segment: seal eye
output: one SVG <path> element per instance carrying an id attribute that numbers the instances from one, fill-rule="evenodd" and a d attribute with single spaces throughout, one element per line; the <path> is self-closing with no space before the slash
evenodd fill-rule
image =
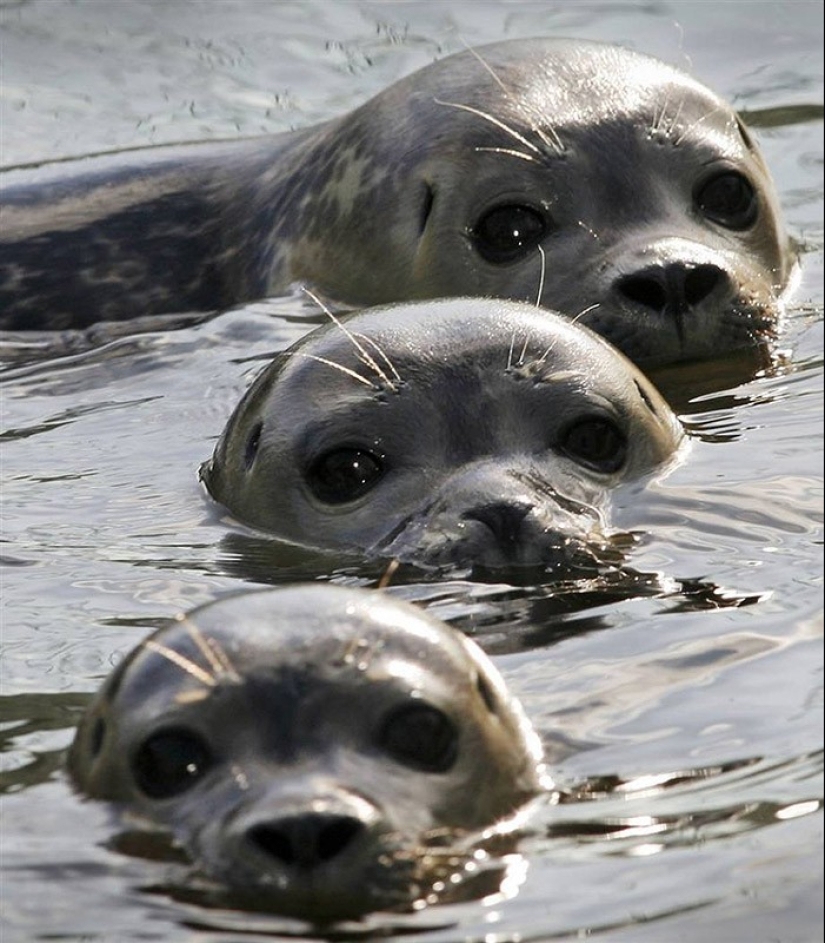
<path id="1" fill-rule="evenodd" d="M 380 745 L 398 762 L 411 768 L 425 772 L 440 773 L 448 771 L 456 761 L 458 753 L 458 734 L 453 722 L 440 710 L 421 701 L 395 708 L 385 720 L 378 736 Z"/>
<path id="2" fill-rule="evenodd" d="M 384 469 L 380 459 L 369 451 L 347 447 L 333 450 L 322 455 L 312 464 L 306 476 L 307 483 L 315 496 L 322 502 L 333 505 L 351 502 L 367 492 L 383 477 Z"/>
<path id="3" fill-rule="evenodd" d="M 526 255 L 543 239 L 548 230 L 548 224 L 544 215 L 530 206 L 514 204 L 495 207 L 483 215 L 476 224 L 471 234 L 478 252 L 486 261 L 496 264 L 508 263 Z"/>
<path id="4" fill-rule="evenodd" d="M 170 729 L 157 732 L 144 741 L 133 758 L 132 771 L 138 788 L 148 797 L 154 799 L 170 798 L 187 790 L 208 771 L 214 762 L 210 751 L 200 736 L 186 729 Z"/>
<path id="5" fill-rule="evenodd" d="M 561 437 L 560 447 L 563 452 L 579 463 L 603 473 L 617 472 L 625 462 L 627 449 L 626 438 L 614 423 L 602 417 L 592 417 L 580 421 L 568 427 Z"/>
<path id="6" fill-rule="evenodd" d="M 758 201 L 755 190 L 749 180 L 739 172 L 725 171 L 714 176 L 704 182 L 698 189 L 694 198 L 697 207 L 706 218 L 727 228 L 738 231 L 749 228 L 756 220 L 758 208 Z"/>

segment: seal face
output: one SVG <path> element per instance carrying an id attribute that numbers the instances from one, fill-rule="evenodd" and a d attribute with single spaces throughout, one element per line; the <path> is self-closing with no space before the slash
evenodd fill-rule
<path id="1" fill-rule="evenodd" d="M 359 916 L 376 909 L 403 909 L 434 895 L 433 885 L 449 877 L 449 849 L 468 836 L 512 818 L 523 804 L 549 787 L 538 737 L 491 662 L 472 641 L 408 604 L 368 591 L 318 584 L 230 596 L 171 622 L 137 647 L 104 683 L 81 722 L 69 754 L 69 770 L 76 787 L 93 798 L 109 800 L 170 831 L 206 875 L 271 911 L 320 923 Z M 460 871 L 460 850 L 451 863 Z"/>
<path id="2" fill-rule="evenodd" d="M 770 338 L 793 261 L 773 185 L 759 150 L 730 106 L 689 76 L 657 60 L 614 46 L 567 39 L 523 39 L 494 44 L 445 58 L 393 85 L 347 116 L 288 136 L 139 152 L 48 169 L 12 172 L 4 182 L 0 280 L 0 327 L 78 327 L 90 321 L 194 310 L 215 310 L 280 292 L 296 281 L 307 281 L 347 307 L 440 297 L 481 295 L 534 301 L 583 321 L 645 366 L 717 355 Z"/>
<path id="3" fill-rule="evenodd" d="M 313 331 L 266 367 L 239 403 L 201 475 L 211 495 L 244 522 L 292 542 L 334 550 L 355 550 L 429 567 L 591 569 L 617 558 L 607 534 L 606 510 L 611 490 L 657 469 L 677 450 L 683 435 L 679 423 L 655 389 L 638 370 L 604 340 L 559 315 L 524 304 L 490 299 L 456 299 L 367 310 Z"/>

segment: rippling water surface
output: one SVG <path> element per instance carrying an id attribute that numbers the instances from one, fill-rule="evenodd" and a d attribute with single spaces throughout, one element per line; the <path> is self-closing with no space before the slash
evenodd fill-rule
<path id="1" fill-rule="evenodd" d="M 822 935 L 822 246 L 822 3 L 364 2 L 7 2 L 0 3 L 2 78 L 0 161 L 8 165 L 130 146 L 289 129 L 341 113 L 407 72 L 455 49 L 508 36 L 559 34 L 622 42 L 689 69 L 744 110 L 773 169 L 802 264 L 775 368 L 751 378 L 734 363 L 673 370 L 656 378 L 691 430 L 687 460 L 650 490 L 644 507 L 615 508 L 622 526 L 644 533 L 624 580 L 567 590 L 451 582 L 393 587 L 470 632 L 491 652 L 543 735 L 561 791 L 561 803 L 539 808 L 499 896 L 396 918 L 377 917 L 339 935 L 342 940 L 390 932 L 432 941 L 541 939 L 811 941 Z M 301 577 L 308 562 L 274 557 L 271 543 L 231 531 L 202 495 L 195 474 L 261 360 L 321 321 L 306 300 L 283 297 L 180 329 L 109 338 L 3 337 L 0 364 L 2 423 L 2 844 L 4 940 L 242 940 L 252 933 L 312 937 L 301 925 L 198 907 L 156 892 L 159 865 L 112 850 L 106 809 L 74 798 L 61 772 L 62 755 L 85 701 L 114 663 L 162 618 L 242 586 Z M 342 570 L 337 579 L 368 582 L 371 575 Z"/>

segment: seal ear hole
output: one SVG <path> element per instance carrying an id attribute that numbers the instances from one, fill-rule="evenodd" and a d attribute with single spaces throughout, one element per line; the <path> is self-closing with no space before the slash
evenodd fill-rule
<path id="1" fill-rule="evenodd" d="M 352 502 L 373 488 L 384 475 L 385 470 L 381 459 L 370 451 L 354 447 L 342 447 L 324 453 L 311 464 L 305 476 L 306 483 L 316 498 L 326 504 L 337 505 Z"/>
<path id="2" fill-rule="evenodd" d="M 490 713 L 496 715 L 498 714 L 498 703 L 492 688 L 486 678 L 481 674 L 477 674 L 476 679 L 476 687 L 481 698 Z"/>
<path id="3" fill-rule="evenodd" d="M 495 264 L 505 264 L 527 256 L 541 242 L 551 227 L 545 213 L 531 206 L 518 204 L 503 204 L 492 208 L 482 215 L 471 230 L 471 238 L 479 255 L 488 262 Z"/>
<path id="4" fill-rule="evenodd" d="M 247 438 L 244 453 L 244 466 L 246 470 L 250 469 L 256 457 L 260 442 L 263 425 L 260 421 L 254 425 Z"/>
<path id="5" fill-rule="evenodd" d="M 641 399 L 652 414 L 657 415 L 657 411 L 647 392 L 637 380 L 633 380 Z"/>
<path id="6" fill-rule="evenodd" d="M 749 179 L 738 171 L 726 170 L 715 174 L 701 182 L 694 194 L 694 203 L 699 212 L 706 218 L 730 230 L 737 231 L 748 229 L 756 222 L 759 204 L 757 194 Z"/>
<path id="7" fill-rule="evenodd" d="M 93 724 L 89 739 L 89 748 L 91 753 L 92 759 L 95 759 L 99 754 L 103 745 L 106 731 L 106 724 L 104 718 L 98 717 Z"/>
<path id="8" fill-rule="evenodd" d="M 379 746 L 394 759 L 403 765 L 416 770 L 433 773 L 447 772 L 455 763 L 458 755 L 458 732 L 452 720 L 438 708 L 421 701 L 414 701 L 392 710 L 382 724 L 377 737 Z"/>
<path id="9" fill-rule="evenodd" d="M 173 797 L 186 791 L 200 779 L 213 766 L 215 761 L 209 748 L 200 735 L 184 728 L 171 728 L 154 732 L 139 746 L 132 759 L 131 767 L 137 788 L 150 799 L 164 799 Z"/>
<path id="10" fill-rule="evenodd" d="M 576 462 L 598 472 L 607 474 L 616 472 L 624 465 L 627 455 L 627 441 L 623 431 L 612 421 L 602 416 L 593 416 L 574 422 L 563 431 L 559 443 L 561 451 Z"/>
<path id="11" fill-rule="evenodd" d="M 745 144 L 749 150 L 754 151 L 756 150 L 756 145 L 747 127 L 737 114 L 736 121 L 738 130 Z"/>
<path id="12" fill-rule="evenodd" d="M 433 207 L 435 198 L 435 193 L 433 189 L 430 185 L 425 183 L 424 188 L 424 195 L 421 212 L 419 226 L 419 233 L 423 234 Z"/>

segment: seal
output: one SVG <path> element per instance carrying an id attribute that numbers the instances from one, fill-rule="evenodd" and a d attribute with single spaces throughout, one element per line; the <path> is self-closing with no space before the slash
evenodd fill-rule
<path id="1" fill-rule="evenodd" d="M 202 874 L 250 906 L 319 923 L 358 917 L 375 910 L 403 910 L 440 900 L 444 886 L 460 885 L 475 842 L 514 828 L 530 800 L 551 788 L 538 736 L 491 661 L 466 637 L 411 605 L 374 591 L 321 584 L 302 585 L 233 595 L 172 620 L 138 646 L 110 675 L 87 709 L 69 751 L 68 768 L 75 786 L 89 797 L 115 802 L 130 818 L 170 831 Z"/>
<path id="2" fill-rule="evenodd" d="M 607 511 L 612 493 L 658 469 L 678 451 L 684 432 L 666 403 L 640 371 L 600 336 L 562 316 L 521 302 L 468 298 L 368 309 L 315 329 L 273 360 L 259 375 L 238 404 L 201 475 L 210 494 L 242 522 L 295 543 L 323 549 L 360 552 L 435 569 L 548 570 L 556 575 L 596 569 L 617 561 L 617 543 L 608 532 Z"/>
<path id="3" fill-rule="evenodd" d="M 8 172 L 4 177 L 0 257 L 0 327 L 15 329 L 80 327 L 97 320 L 115 320 L 169 312 L 214 311 L 285 291 L 292 283 L 305 282 L 346 308 L 439 297 L 481 295 L 534 301 L 580 319 L 643 365 L 709 357 L 771 339 L 793 262 L 771 177 L 751 136 L 730 106 L 691 77 L 657 60 L 616 46 L 569 39 L 515 39 L 451 55 L 396 83 L 347 116 L 292 133 L 243 141 L 156 148 Z"/>

